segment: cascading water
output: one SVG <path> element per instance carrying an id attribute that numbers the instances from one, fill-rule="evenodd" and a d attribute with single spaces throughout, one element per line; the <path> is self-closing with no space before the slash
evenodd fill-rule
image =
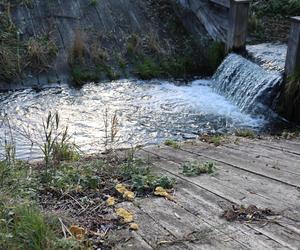
<path id="1" fill-rule="evenodd" d="M 262 114 L 266 112 L 270 113 L 269 107 L 272 107 L 274 99 L 275 100 L 282 82 L 282 73 L 275 71 L 267 71 L 260 66 L 236 54 L 230 54 L 222 63 L 213 77 L 214 87 L 218 93 L 225 95 L 227 99 L 228 99 L 240 107 L 242 111 L 254 114 Z"/>
<path id="2" fill-rule="evenodd" d="M 187 84 L 157 80 L 149 81 L 122 80 L 114 82 L 97 84 L 93 83 L 86 85 L 81 89 L 74 89 L 66 85 L 58 86 L 37 91 L 33 89 L 29 89 L 12 92 L 0 93 L 0 160 L 3 155 L 6 139 L 12 129 L 13 137 L 17 146 L 17 157 L 23 159 L 32 159 L 41 157 L 40 145 L 43 141 L 43 132 L 42 121 L 46 116 L 49 110 L 54 111 L 59 110 L 61 117 L 60 121 L 63 126 L 69 126 L 69 131 L 77 145 L 86 153 L 98 152 L 103 149 L 106 134 L 104 120 L 109 119 L 111 114 L 116 113 L 118 117 L 118 130 L 117 147 L 128 147 L 162 142 L 167 139 L 194 138 L 201 133 L 220 133 L 233 132 L 237 129 L 248 129 L 263 130 L 271 127 L 269 120 L 270 107 L 278 91 L 282 78 L 280 71 L 273 71 L 258 65 L 236 54 L 230 54 L 224 61 L 211 80 L 196 80 Z M 270 51 L 266 60 L 263 53 L 256 59 L 269 66 L 273 58 Z M 109 108 L 109 117 L 104 118 Z M 266 111 L 268 115 L 261 117 Z M 5 123 L 9 119 L 9 124 Z"/>

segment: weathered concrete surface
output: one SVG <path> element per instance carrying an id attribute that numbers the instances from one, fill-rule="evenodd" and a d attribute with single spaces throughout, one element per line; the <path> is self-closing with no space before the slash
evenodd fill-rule
<path id="1" fill-rule="evenodd" d="M 98 0 L 94 1 L 84 0 L 70 0 L 66 1 L 58 0 L 45 1 L 39 0 L 33 0 L 31 5 L 22 4 L 10 6 L 10 11 L 12 18 L 18 29 L 21 35 L 22 40 L 46 34 L 57 44 L 59 51 L 58 55 L 52 64 L 48 72 L 39 74 L 27 74 L 23 80 L 18 80 L 12 83 L 0 83 L 0 89 L 18 88 L 35 85 L 46 85 L 54 83 L 66 83 L 69 78 L 69 56 L 77 33 L 79 33 L 89 53 L 93 54 L 92 48 L 103 51 L 103 54 L 107 55 L 114 65 L 118 64 L 116 59 L 119 55 L 123 56 L 127 51 L 128 41 L 129 37 L 135 34 L 140 38 L 139 46 L 143 46 L 148 42 L 153 44 L 153 48 L 158 46 L 152 42 L 159 43 L 162 53 L 175 53 L 177 46 L 185 42 L 179 40 L 174 35 L 176 23 L 176 18 L 174 12 L 170 14 L 170 8 L 171 4 L 169 0 L 162 0 L 158 1 L 150 0 Z M 0 11 L 2 6 L 0 2 Z"/>

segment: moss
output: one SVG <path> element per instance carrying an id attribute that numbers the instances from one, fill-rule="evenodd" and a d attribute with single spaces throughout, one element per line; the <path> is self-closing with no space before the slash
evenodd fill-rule
<path id="1" fill-rule="evenodd" d="M 299 73 L 292 76 L 287 79 L 287 80 L 280 99 L 278 107 L 278 112 L 282 115 L 289 120 L 294 121 L 292 122 L 300 123 L 300 115 L 299 117 L 300 109 L 300 73 Z"/>
<path id="2" fill-rule="evenodd" d="M 222 62 L 225 56 L 225 47 L 224 43 L 217 41 L 213 41 L 208 49 L 208 59 L 209 67 L 212 72 L 214 72 Z"/>
<path id="3" fill-rule="evenodd" d="M 155 60 L 150 57 L 145 57 L 136 62 L 135 63 L 135 69 L 136 73 L 141 79 L 145 80 L 157 77 L 161 75 L 161 70 L 159 64 L 155 62 Z"/>
<path id="4" fill-rule="evenodd" d="M 72 78 L 72 81 L 78 86 L 82 86 L 84 83 L 89 82 L 95 82 L 100 80 L 100 73 L 99 71 L 94 69 L 84 68 L 80 65 L 74 65 L 76 66 L 72 66 L 71 69 L 70 73 Z"/>

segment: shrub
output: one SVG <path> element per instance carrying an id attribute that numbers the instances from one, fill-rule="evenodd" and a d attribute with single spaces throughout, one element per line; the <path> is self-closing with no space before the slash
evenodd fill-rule
<path id="1" fill-rule="evenodd" d="M 252 10 L 260 16 L 266 16 L 264 15 L 271 16 L 279 15 L 284 16 L 288 16 L 299 15 L 300 11 L 300 1 L 298 0 L 255 0 L 253 4 Z"/>

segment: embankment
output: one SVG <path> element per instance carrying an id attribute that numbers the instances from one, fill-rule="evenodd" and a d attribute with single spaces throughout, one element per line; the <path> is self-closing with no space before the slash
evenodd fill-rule
<path id="1" fill-rule="evenodd" d="M 122 77 L 136 76 L 145 79 L 159 76 L 164 77 L 180 77 L 188 75 L 208 73 L 213 71 L 214 67 L 208 62 L 212 61 L 209 54 L 211 41 L 202 27 L 199 26 L 197 36 L 190 35 L 185 29 L 179 17 L 175 14 L 173 4 L 168 0 L 134 0 L 130 1 L 116 0 L 75 0 L 67 1 L 55 0 L 49 1 L 27 0 L 5 0 L 0 2 L 0 41 L 1 45 L 0 54 L 0 89 L 6 89 L 26 87 L 35 85 L 39 86 L 72 81 L 79 85 L 88 81 L 113 80 Z"/>

